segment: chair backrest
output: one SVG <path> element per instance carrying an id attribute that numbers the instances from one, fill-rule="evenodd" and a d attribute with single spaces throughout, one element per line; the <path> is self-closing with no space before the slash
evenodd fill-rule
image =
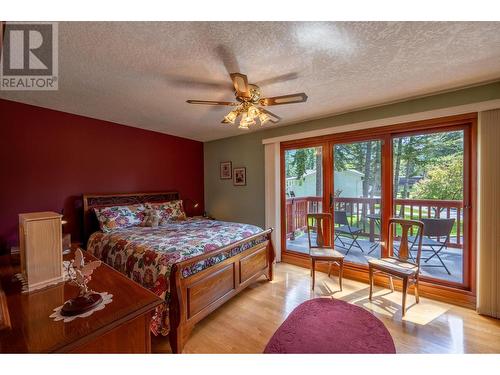
<path id="1" fill-rule="evenodd" d="M 347 215 L 346 211 L 336 210 L 334 212 L 334 223 L 340 225 L 348 225 L 349 227 L 349 221 L 348 223 Z"/>
<path id="2" fill-rule="evenodd" d="M 332 215 L 329 213 L 308 213 L 307 216 L 307 230 L 309 245 L 310 248 L 326 247 L 331 248 L 332 236 L 331 237 L 332 223 Z M 313 233 L 317 234 L 315 243 L 313 243 L 312 238 Z"/>
<path id="3" fill-rule="evenodd" d="M 422 218 L 421 220 L 424 224 L 425 228 L 424 231 L 424 235 L 430 237 L 444 237 L 448 238 L 453 228 L 454 222 L 455 224 L 455 219 L 451 218 L 450 219 L 440 218 Z"/>
<path id="4" fill-rule="evenodd" d="M 413 263 L 408 260 L 409 256 L 409 245 L 413 246 L 417 245 L 417 254 L 415 259 L 415 263 L 419 268 L 420 262 L 424 225 L 423 221 L 392 218 L 389 221 L 388 246 L 389 254 L 394 254 L 393 250 L 394 248 L 394 240 L 396 236 L 401 238 L 398 252 L 398 256 L 394 257 L 402 261 Z M 415 240 L 409 243 L 409 234 L 412 228 L 416 227 L 417 229 Z M 401 235 L 397 230 L 397 226 L 401 227 Z"/>

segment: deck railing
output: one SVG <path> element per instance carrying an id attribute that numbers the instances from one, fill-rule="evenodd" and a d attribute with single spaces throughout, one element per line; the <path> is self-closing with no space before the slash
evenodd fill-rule
<path id="1" fill-rule="evenodd" d="M 307 223 L 306 222 L 306 217 L 307 213 L 314 213 L 321 212 L 322 201 L 322 197 L 309 196 L 307 197 L 290 198 L 286 200 L 286 212 L 287 238 L 293 240 L 295 235 L 295 230 L 306 230 Z"/>
<path id="2" fill-rule="evenodd" d="M 463 218 L 462 219 L 463 206 L 463 202 L 455 200 L 428 200 L 406 199 L 395 199 L 395 211 L 393 215 L 409 219 L 434 218 L 454 218 L 456 221 L 455 226 L 455 230 L 450 237 L 449 247 L 463 248 L 462 230 Z M 362 228 L 362 236 L 368 236 L 372 238 L 377 229 L 374 220 L 368 220 L 367 215 L 380 214 L 380 198 L 358 198 L 336 197 L 334 201 L 335 210 L 341 210 L 346 211 L 350 224 Z M 322 197 L 309 196 L 305 197 L 288 198 L 286 201 L 286 216 L 287 238 L 293 240 L 296 230 L 306 231 L 306 213 L 322 212 Z"/>

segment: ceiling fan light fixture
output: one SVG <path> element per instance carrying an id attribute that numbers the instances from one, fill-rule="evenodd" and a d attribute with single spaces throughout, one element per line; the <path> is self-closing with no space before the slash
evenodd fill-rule
<path id="1" fill-rule="evenodd" d="M 239 128 L 242 129 L 248 129 L 249 126 L 255 124 L 255 120 L 246 113 L 243 113 L 242 117 L 240 121 Z"/>
<path id="2" fill-rule="evenodd" d="M 248 107 L 247 116 L 253 119 L 258 116 L 259 116 L 260 112 L 260 111 L 257 107 L 253 106 Z"/>
<path id="3" fill-rule="evenodd" d="M 262 112 L 261 112 L 258 117 L 260 121 L 261 125 L 261 126 L 265 124 L 266 122 L 270 120 L 270 118 L 266 113 Z"/>
<path id="4" fill-rule="evenodd" d="M 239 113 L 235 110 L 234 110 L 230 112 L 224 117 L 225 122 L 229 123 L 234 124 L 237 117 Z"/>

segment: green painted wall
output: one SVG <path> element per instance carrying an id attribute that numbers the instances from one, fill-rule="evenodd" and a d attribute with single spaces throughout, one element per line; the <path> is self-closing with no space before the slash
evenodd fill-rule
<path id="1" fill-rule="evenodd" d="M 264 226 L 265 221 L 264 202 L 264 147 L 261 140 L 268 138 L 330 127 L 403 115 L 490 100 L 500 99 L 500 82 L 426 97 L 388 105 L 361 110 L 317 120 L 281 127 L 272 128 L 267 130 L 204 143 L 205 195 L 205 206 L 208 213 L 218 219 L 236 221 Z M 219 180 L 219 165 L 220 161 L 232 161 L 234 167 L 247 167 L 247 186 L 233 186 L 231 180 Z"/>

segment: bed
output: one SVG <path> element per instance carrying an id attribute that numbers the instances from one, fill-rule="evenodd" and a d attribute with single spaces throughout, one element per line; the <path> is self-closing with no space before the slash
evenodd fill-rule
<path id="1" fill-rule="evenodd" d="M 178 192 L 161 192 L 157 193 L 113 194 L 87 194 L 83 196 L 83 217 L 84 237 L 89 252 L 166 300 L 156 311 L 152 321 L 151 329 L 154 334 L 168 335 L 173 353 L 181 352 L 195 324 L 263 275 L 272 280 L 275 255 L 271 240 L 272 229 L 264 230 L 256 226 L 246 224 L 226 222 L 201 218 L 189 218 L 184 221 L 169 223 L 156 228 L 148 227 L 131 227 L 105 233 L 100 231 L 93 209 L 98 208 L 146 203 L 165 202 L 179 199 Z"/>

